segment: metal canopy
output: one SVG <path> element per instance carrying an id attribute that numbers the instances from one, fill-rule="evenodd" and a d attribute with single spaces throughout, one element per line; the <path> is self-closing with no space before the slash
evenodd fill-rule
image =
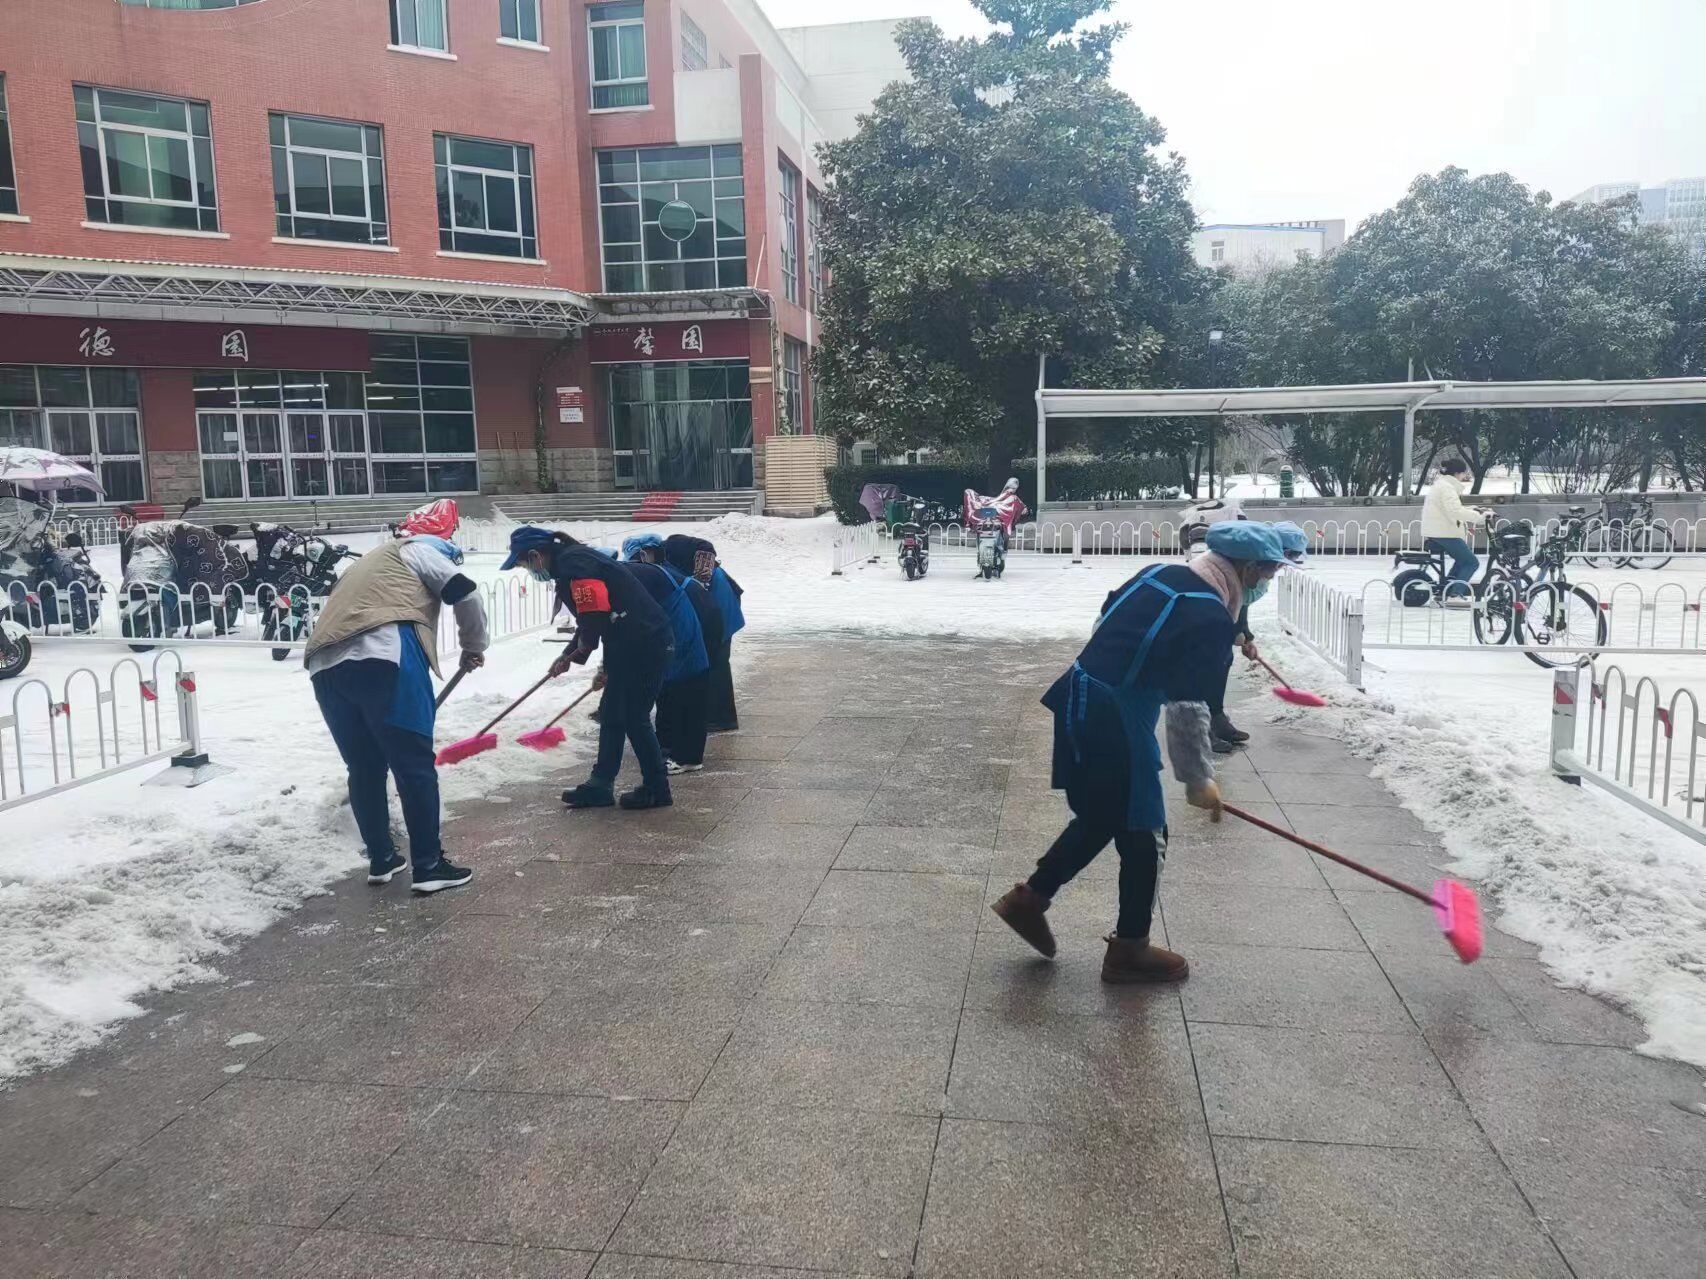
<path id="1" fill-rule="evenodd" d="M 637 318 L 658 319 L 698 319 L 743 318 L 753 315 L 767 315 L 769 310 L 769 296 L 761 290 L 744 287 L 740 288 L 615 294 L 605 293 L 592 295 L 592 300 L 603 313 L 598 322 L 616 324 L 625 323 Z"/>
<path id="2" fill-rule="evenodd" d="M 0 312 L 228 323 L 266 322 L 295 325 L 520 337 L 560 336 L 582 329 L 600 310 L 590 297 L 562 289 L 398 276 L 368 276 L 335 272 L 59 257 L 0 253 Z"/>
<path id="3" fill-rule="evenodd" d="M 1706 404 L 1706 378 L 1498 382 L 1439 381 L 1294 387 L 1095 390 L 1047 388 L 1041 385 L 1041 360 L 1037 394 L 1038 504 L 1046 493 L 1047 422 L 1051 419 L 1164 416 L 1274 415 L 1403 411 L 1405 415 L 1402 493 L 1411 494 L 1415 415 L 1418 410 L 1567 409 Z"/>

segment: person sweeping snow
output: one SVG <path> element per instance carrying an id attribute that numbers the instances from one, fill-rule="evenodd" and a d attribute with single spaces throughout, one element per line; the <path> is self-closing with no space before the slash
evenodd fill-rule
<path id="1" fill-rule="evenodd" d="M 355 562 L 334 585 L 305 648 L 305 660 L 321 712 L 347 768 L 350 805 L 369 855 L 369 884 L 387 884 L 405 864 L 392 841 L 385 774 L 394 776 L 409 838 L 412 892 L 428 894 L 468 884 L 473 873 L 445 858 L 440 841 L 440 800 L 433 745 L 435 706 L 428 672 L 438 673 L 437 636 L 440 608 L 447 603 L 455 610 L 461 647 L 460 669 L 466 673 L 482 666 L 488 643 L 487 617 L 475 583 L 460 571 L 462 552 L 452 542 L 424 536 L 380 546 Z"/>
<path id="2" fill-rule="evenodd" d="M 575 641 L 554 661 L 549 673 L 556 678 L 603 647 L 605 683 L 601 696 L 597 755 L 588 781 L 562 793 L 563 804 L 574 809 L 613 806 L 625 742 L 632 748 L 642 774 L 642 785 L 621 795 L 623 809 L 666 807 L 673 803 L 667 772 L 651 718 L 659 689 L 675 655 L 671 621 L 645 584 L 626 565 L 568 535 L 528 525 L 513 530 L 504 570 L 522 566 L 541 582 L 555 582 L 559 600 L 579 622 Z"/>
<path id="3" fill-rule="evenodd" d="M 675 667 L 665 680 L 656 703 L 656 733 L 665 755 L 666 769 L 671 775 L 700 771 L 703 767 L 707 734 L 711 676 L 710 657 L 721 649 L 723 634 L 722 614 L 706 588 L 696 579 L 663 561 L 663 540 L 658 534 L 640 534 L 623 541 L 623 559 L 667 575 L 695 616 L 706 661 L 701 665 L 693 658 L 683 661 L 683 654 L 693 654 L 692 643 L 684 643 L 680 626 L 677 630 Z"/>
<path id="4" fill-rule="evenodd" d="M 1246 594 L 1269 582 L 1286 559 L 1278 536 L 1263 524 L 1226 522 L 1208 530 L 1208 550 L 1189 565 L 1152 565 L 1109 595 L 1089 641 L 1072 666 L 1041 699 L 1054 714 L 1053 787 L 1065 791 L 1073 817 L 1029 877 L 993 904 L 992 910 L 1045 957 L 1057 951 L 1046 913 L 1053 898 L 1113 840 L 1121 856 L 1118 920 L 1103 962 L 1102 981 L 1119 984 L 1174 982 L 1189 974 L 1185 958 L 1150 942 L 1151 921 L 1165 852 L 1167 824 L 1156 730 L 1162 707 L 1167 707 L 1167 751 L 1190 804 L 1221 820 L 1222 802 L 1213 772 L 1207 703 L 1226 679 L 1235 625 Z"/>
<path id="5" fill-rule="evenodd" d="M 1237 728 L 1226 714 L 1224 707 L 1225 683 L 1210 702 L 1212 747 L 1216 754 L 1231 754 L 1249 739 L 1249 734 Z M 1266 594 L 1266 583 L 1247 592 L 1236 624 L 1234 642 L 1239 651 L 1252 662 L 1258 659 L 1259 651 L 1249 624 L 1249 607 Z M 1280 521 L 1268 525 L 1279 537 L 1288 563 L 1299 567 L 1305 560 L 1308 547 L 1307 535 L 1301 527 L 1290 521 Z"/>
<path id="6" fill-rule="evenodd" d="M 708 729 L 713 733 L 739 731 L 732 678 L 731 649 L 733 638 L 746 625 L 741 602 L 744 591 L 720 564 L 713 544 L 705 539 L 676 534 L 664 540 L 664 560 L 678 572 L 698 579 L 710 593 L 723 621 L 722 644 L 711 656 L 708 714 Z"/>

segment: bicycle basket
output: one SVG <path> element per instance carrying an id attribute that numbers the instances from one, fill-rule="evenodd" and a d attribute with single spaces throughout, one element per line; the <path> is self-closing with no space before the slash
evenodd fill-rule
<path id="1" fill-rule="evenodd" d="M 1639 514 L 1637 504 L 1631 501 L 1624 500 L 1615 502 L 1607 501 L 1604 506 L 1604 519 L 1607 524 L 1615 526 L 1626 526 L 1635 521 Z"/>
<path id="2" fill-rule="evenodd" d="M 1498 551 L 1501 558 L 1511 559 L 1524 557 L 1529 554 L 1532 544 L 1532 531 L 1528 530 L 1505 531 L 1498 536 Z"/>

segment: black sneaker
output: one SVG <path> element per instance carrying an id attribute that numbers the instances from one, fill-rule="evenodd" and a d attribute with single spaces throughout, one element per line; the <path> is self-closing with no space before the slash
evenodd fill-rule
<path id="1" fill-rule="evenodd" d="M 390 883 L 397 872 L 408 865 L 408 860 L 393 850 L 385 860 L 370 859 L 370 872 L 366 882 L 371 885 L 384 885 Z"/>
<path id="2" fill-rule="evenodd" d="M 1231 755 L 1241 749 L 1241 745 L 1236 742 L 1214 737 L 1211 742 L 1212 751 L 1218 755 Z"/>
<path id="3" fill-rule="evenodd" d="M 1237 728 L 1225 714 L 1212 717 L 1211 724 L 1211 733 L 1217 739 L 1237 744 L 1241 744 L 1249 740 L 1250 734 Z"/>
<path id="4" fill-rule="evenodd" d="M 411 891 L 418 894 L 430 894 L 463 886 L 473 879 L 473 870 L 456 866 L 446 858 L 441 857 L 437 864 L 424 874 L 416 873 L 412 878 Z"/>
<path id="5" fill-rule="evenodd" d="M 672 795 L 667 791 L 655 793 L 646 787 L 641 786 L 624 793 L 620 800 L 620 807 L 625 810 L 639 810 L 673 806 Z"/>
<path id="6" fill-rule="evenodd" d="M 562 793 L 562 802 L 571 809 L 595 808 L 609 807 L 615 804 L 613 792 L 609 789 L 598 787 L 589 783 L 580 785 Z"/>

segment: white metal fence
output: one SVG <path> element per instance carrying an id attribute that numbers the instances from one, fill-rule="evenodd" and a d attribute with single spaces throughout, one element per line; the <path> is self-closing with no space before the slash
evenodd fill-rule
<path id="1" fill-rule="evenodd" d="M 1364 624 L 1362 600 L 1303 572 L 1283 571 L 1276 578 L 1273 592 L 1282 629 L 1332 664 L 1356 687 L 1362 687 Z"/>
<path id="2" fill-rule="evenodd" d="M 80 517 L 74 516 L 63 516 L 53 520 L 52 526 L 62 546 L 73 533 L 88 547 L 100 547 L 117 545 L 123 532 L 133 526 L 135 522 L 133 518 L 121 515 Z"/>
<path id="3" fill-rule="evenodd" d="M 194 672 L 185 670 L 178 654 L 168 650 L 155 655 L 146 674 L 136 658 L 122 658 L 112 666 L 104 681 L 89 667 L 70 671 L 57 693 L 42 679 L 28 678 L 7 687 L 6 713 L 0 716 L 0 812 L 173 756 L 186 760 L 204 760 L 200 739 L 198 689 Z M 162 703 L 170 695 L 174 709 L 163 715 Z"/>
<path id="4" fill-rule="evenodd" d="M 1589 783 L 1706 845 L 1706 779 L 1701 776 L 1701 753 L 1706 734 L 1697 697 L 1688 689 L 1677 689 L 1668 697 L 1650 676 L 1632 680 L 1619 666 L 1558 670 L 1554 678 L 1551 762 L 1555 774 L 1568 782 Z M 1587 716 L 1580 715 L 1585 679 Z"/>

